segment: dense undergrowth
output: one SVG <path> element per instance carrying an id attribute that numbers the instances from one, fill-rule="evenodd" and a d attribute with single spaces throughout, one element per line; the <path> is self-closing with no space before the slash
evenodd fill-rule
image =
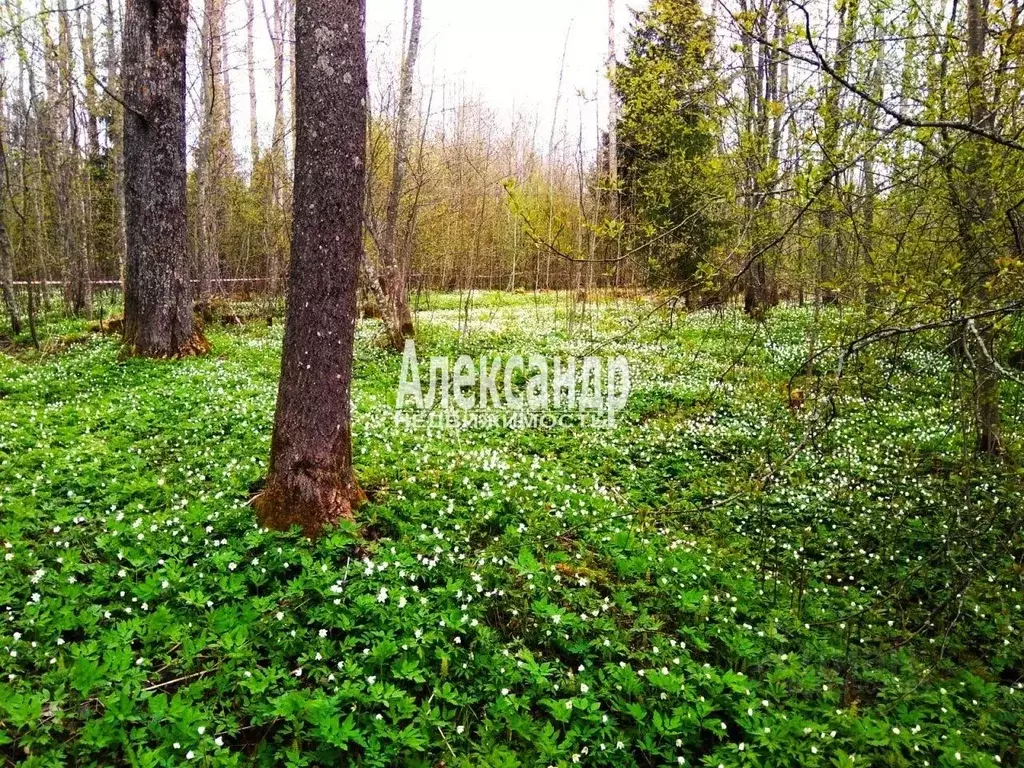
<path id="1" fill-rule="evenodd" d="M 627 334 L 652 305 L 622 301 L 597 305 L 569 331 L 566 307 L 547 297 L 491 295 L 464 313 L 457 298 L 433 296 L 421 318 L 420 354 L 623 353 L 631 363 L 633 396 L 616 429 L 418 431 L 394 425 L 392 408 L 400 361 L 375 345 L 376 322 L 360 323 L 354 398 L 355 461 L 372 502 L 360 512 L 360 528 L 338 530 L 316 544 L 256 529 L 247 501 L 265 473 L 281 343 L 280 325 L 209 330 L 212 355 L 176 362 L 119 361 L 115 339 L 93 334 L 44 357 L 23 349 L 0 359 L 0 758 L 29 766 L 312 765 L 904 766 L 1021 764 L 1024 721 L 1022 482 L 1012 461 L 998 467 L 971 459 L 957 392 L 963 383 L 937 340 L 922 336 L 862 355 L 841 386 L 814 387 L 803 373 L 809 348 L 810 311 L 780 308 L 761 326 L 730 312 L 654 317 Z M 1017 456 L 1023 431 L 1020 389 L 1006 385 L 1006 430 Z M 820 350 L 851 321 L 828 314 L 816 342 Z"/>

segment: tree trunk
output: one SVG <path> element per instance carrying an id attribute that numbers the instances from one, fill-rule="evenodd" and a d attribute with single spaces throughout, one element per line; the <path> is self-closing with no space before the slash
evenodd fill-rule
<path id="1" fill-rule="evenodd" d="M 27 86 L 28 100 L 22 103 L 21 122 L 24 128 L 21 138 L 20 186 L 26 211 L 31 210 L 32 215 L 23 217 L 26 225 L 21 232 L 22 252 L 31 251 L 30 256 L 25 259 L 30 279 L 28 312 L 30 329 L 34 344 L 36 340 L 34 294 L 31 280 L 41 277 L 44 282 L 44 302 L 46 297 L 45 284 L 47 273 L 44 255 L 46 251 L 46 224 L 39 186 L 28 183 L 31 177 L 42 179 L 49 165 L 43 161 L 43 145 L 52 146 L 49 137 L 49 117 L 41 103 L 36 81 L 35 68 L 29 65 L 29 55 L 24 43 L 24 37 L 19 35 L 17 47 L 19 63 L 19 89 L 23 83 Z M 19 24 L 24 23 L 20 2 L 14 1 L 16 17 Z"/>
<path id="2" fill-rule="evenodd" d="M 968 156 L 966 167 L 966 208 L 961 211 L 963 222 L 960 230 L 968 234 L 964 247 L 969 266 L 965 276 L 974 296 L 969 298 L 986 307 L 992 299 L 987 283 L 997 270 L 995 248 L 988 230 L 995 214 L 994 195 L 990 176 L 992 161 L 991 147 L 986 140 L 974 136 L 967 138 Z M 990 456 L 998 456 L 1004 452 L 1001 419 L 1000 373 L 994 362 L 997 345 L 994 325 L 987 324 L 979 333 L 977 339 L 966 339 L 968 345 L 976 341 L 982 348 L 975 357 L 977 364 L 976 401 L 977 448 L 980 453 Z M 987 4 L 982 0 L 967 0 L 967 91 L 971 124 L 993 130 L 994 121 L 985 87 L 986 64 L 985 47 L 988 33 Z"/>
<path id="3" fill-rule="evenodd" d="M 124 119 L 125 198 L 127 252 L 124 339 L 128 354 L 155 357 L 179 357 L 208 351 L 208 344 L 194 323 L 191 288 L 186 263 L 186 210 L 185 51 L 188 16 L 188 0 L 127 0 L 123 44 L 125 114 Z"/>
<path id="4" fill-rule="evenodd" d="M 78 149 L 78 124 L 76 86 L 73 70 L 74 55 L 71 40 L 71 29 L 66 0 L 58 0 L 58 43 L 54 47 L 48 28 L 44 27 L 44 47 L 52 60 L 48 69 L 48 80 L 54 103 L 48 106 L 47 117 L 51 124 L 47 133 L 48 142 L 46 156 L 55 185 L 55 196 L 57 220 L 67 278 L 65 298 L 68 311 L 75 315 L 90 315 L 92 310 L 92 287 L 84 222 L 85 217 Z"/>
<path id="5" fill-rule="evenodd" d="M 274 62 L 273 82 L 274 86 L 274 119 L 272 135 L 272 150 L 286 156 L 285 143 L 284 86 L 285 37 L 286 31 L 283 16 L 284 12 L 282 5 L 284 0 L 273 0 L 273 8 L 272 13 L 267 10 L 266 0 L 262 0 L 264 15 L 267 21 L 268 33 L 271 38 Z"/>
<path id="6" fill-rule="evenodd" d="M 123 110 L 121 104 L 114 98 L 108 95 L 106 99 L 106 121 L 110 144 L 110 154 L 113 171 L 113 197 L 115 209 L 115 221 L 116 229 L 114 239 L 122 290 L 124 294 L 126 251 L 124 192 L 124 179 Z M 115 14 L 114 0 L 106 0 L 105 22 L 106 28 L 105 32 L 107 48 L 105 65 L 108 90 L 114 93 L 121 91 L 119 72 L 119 59 L 116 42 L 116 31 L 118 24 Z"/>
<path id="7" fill-rule="evenodd" d="M 196 208 L 198 305 L 205 320 L 210 320 L 209 309 L 214 290 L 214 283 L 220 278 L 221 248 L 221 234 L 225 212 L 225 176 L 230 172 L 231 152 L 228 93 L 225 89 L 228 80 L 221 76 L 224 21 L 224 0 L 205 0 L 203 25 L 201 35 L 201 60 L 202 82 L 201 93 L 202 117 L 196 163 L 196 172 L 198 184 L 198 199 Z"/>
<path id="8" fill-rule="evenodd" d="M 284 16 L 284 0 L 273 0 L 273 12 L 268 12 L 266 0 L 262 0 L 263 11 L 267 22 L 268 33 L 272 42 L 274 63 L 273 76 L 273 93 L 274 117 L 269 158 L 270 183 L 267 190 L 267 197 L 264 202 L 265 210 L 263 217 L 264 241 L 268 247 L 268 270 L 270 294 L 277 296 L 279 290 L 279 278 L 285 258 L 284 247 L 285 196 L 284 187 L 287 171 L 287 145 L 284 103 L 285 39 L 287 31 Z"/>
<path id="9" fill-rule="evenodd" d="M 15 297 L 13 279 L 13 255 L 10 239 L 6 225 L 6 213 L 7 203 L 10 197 L 10 190 L 8 186 L 8 171 L 6 153 L 6 137 L 4 133 L 3 114 L 0 111 L 0 292 L 14 335 L 21 333 L 21 321 Z M 0 71 L 3 71 L 5 64 L 3 53 L 0 51 Z M 0 86 L 0 102 L 5 94 Z"/>
<path id="10" fill-rule="evenodd" d="M 842 258 L 840 252 L 841 240 L 836 230 L 837 220 L 838 197 L 843 180 L 837 175 L 829 180 L 819 196 L 819 229 L 818 246 L 819 272 L 819 296 L 825 303 L 834 304 L 840 301 L 840 293 L 836 284 L 840 276 Z M 841 107 L 842 88 L 836 80 L 830 79 L 825 84 L 822 109 L 822 125 L 821 151 L 826 173 L 830 173 L 841 164 L 837 153 L 840 147 L 843 130 Z M 849 71 L 859 11 L 859 0 L 838 0 L 838 33 L 835 63 L 835 72 L 839 78 L 845 78 Z"/>
<path id="11" fill-rule="evenodd" d="M 15 336 L 21 332 L 21 321 L 15 297 L 13 281 L 13 269 L 11 247 L 10 241 L 6 226 L 3 220 L 4 206 L 0 203 L 0 286 L 4 303 L 11 326 L 12 331 Z"/>
<path id="12" fill-rule="evenodd" d="M 750 263 L 743 276 L 744 310 L 751 317 L 761 318 L 767 310 L 777 304 L 777 295 L 768 262 L 769 253 L 764 251 L 763 244 L 772 240 L 774 219 L 770 206 L 771 194 L 778 184 L 778 163 L 781 146 L 781 112 L 772 123 L 769 104 L 779 100 L 779 61 L 777 55 L 766 42 L 769 38 L 769 5 L 765 3 L 754 9 L 745 0 L 741 0 L 741 10 L 750 16 L 749 23 L 754 34 L 744 33 L 741 40 L 745 96 L 741 143 L 744 168 L 744 200 L 749 236 Z M 786 16 L 780 1 L 774 19 L 776 41 L 784 32 Z"/>
<path id="13" fill-rule="evenodd" d="M 295 199 L 285 338 L 267 486 L 254 502 L 260 521 L 269 528 L 286 529 L 298 524 L 309 537 L 316 537 L 326 527 L 353 516 L 353 509 L 364 499 L 351 468 L 350 396 L 359 267 L 362 254 L 367 85 L 364 24 L 365 0 L 307 0 L 296 8 L 296 106 Z"/>
<path id="14" fill-rule="evenodd" d="M 77 204 L 83 262 L 85 266 L 86 278 L 89 282 L 88 291 L 88 305 L 91 313 L 92 295 L 91 277 L 95 251 L 93 219 L 93 166 L 100 154 L 95 78 L 94 25 L 91 6 L 77 8 L 76 15 L 78 38 L 81 47 L 84 72 L 84 112 L 88 152 L 84 166 L 78 168 L 76 179 L 80 187 Z M 77 145 L 77 116 L 72 116 L 76 128 L 73 135 Z M 69 51 L 72 55 L 70 73 L 74 72 L 74 58 L 70 48 L 70 38 L 69 34 Z M 74 87 L 74 77 L 72 73 L 72 87 Z M 72 150 L 77 154 L 77 147 Z"/>
<path id="15" fill-rule="evenodd" d="M 607 151 L 608 157 L 609 209 L 612 216 L 616 216 L 618 212 L 618 145 L 617 134 L 618 112 L 618 99 L 615 83 L 617 69 L 616 48 L 615 0 L 608 0 L 608 15 L 607 68 L 609 83 L 608 147 Z"/>
<path id="16" fill-rule="evenodd" d="M 215 62 L 215 68 L 219 66 L 221 85 L 222 100 L 224 105 L 224 118 L 227 131 L 228 148 L 230 155 L 232 132 L 232 102 L 230 48 L 227 43 L 227 35 L 228 29 L 226 21 L 227 17 L 226 8 L 228 0 L 218 0 L 217 7 L 220 24 L 218 33 L 217 44 L 220 54 L 220 63 Z"/>
<path id="17" fill-rule="evenodd" d="M 11 244 L 5 222 L 5 212 L 7 197 L 6 186 L 0 183 L 0 288 L 4 304 L 14 336 L 21 332 L 21 321 L 15 297 L 13 281 L 13 269 Z M 2 142 L 0 145 L 0 172 L 2 172 L 5 164 Z"/>
<path id="18" fill-rule="evenodd" d="M 85 105 L 87 124 L 87 135 L 90 158 L 95 158 L 99 156 L 99 122 L 97 112 L 96 87 L 95 77 L 96 67 L 94 46 L 95 32 L 91 5 L 86 5 L 77 9 L 78 34 L 80 43 L 85 74 L 84 81 Z"/>
<path id="19" fill-rule="evenodd" d="M 383 308 L 391 346 L 398 352 L 404 347 L 404 339 L 414 336 L 414 327 L 408 297 L 410 264 L 398 247 L 398 229 L 401 198 L 409 163 L 408 158 L 411 132 L 410 115 L 414 71 L 419 48 L 422 10 L 422 0 L 412 0 L 412 12 L 408 45 L 401 70 L 399 98 L 396 118 L 394 156 L 392 182 L 387 206 L 381 253 L 382 273 L 386 288 L 387 307 Z"/>
<path id="20" fill-rule="evenodd" d="M 861 240 L 865 286 L 864 297 L 867 310 L 873 313 L 879 306 L 879 277 L 874 259 L 875 243 L 875 215 L 877 196 L 877 184 L 875 172 L 876 148 L 871 145 L 864 153 L 862 174 L 864 191 L 863 216 L 864 232 Z M 884 64 L 884 47 L 879 43 L 873 52 L 870 67 L 870 87 L 875 98 L 882 99 L 884 95 L 883 70 Z M 867 111 L 866 126 L 873 134 L 877 129 L 879 109 L 874 105 L 870 105 Z M 874 26 L 874 35 L 877 40 L 884 36 L 880 21 L 876 20 Z"/>
<path id="21" fill-rule="evenodd" d="M 248 90 L 250 114 L 250 154 L 251 164 L 254 171 L 259 155 L 259 147 L 255 66 L 254 33 L 255 15 L 254 0 L 246 0 L 246 52 L 248 83 Z"/>

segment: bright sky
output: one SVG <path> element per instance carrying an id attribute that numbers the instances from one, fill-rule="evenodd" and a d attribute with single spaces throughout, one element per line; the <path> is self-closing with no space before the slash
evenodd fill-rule
<path id="1" fill-rule="evenodd" d="M 567 119 L 573 144 L 578 136 L 582 110 L 585 146 L 595 147 L 598 108 L 603 122 L 607 113 L 607 81 L 604 76 L 607 47 L 608 0 L 423 0 L 423 26 L 418 77 L 422 86 L 462 85 L 469 96 L 481 96 L 508 126 L 517 112 L 540 117 L 539 143 L 547 144 L 553 118 L 563 51 L 565 56 L 565 70 L 558 119 L 560 125 Z M 374 52 L 387 51 L 391 59 L 398 61 L 405 0 L 368 0 L 367 43 Z M 620 53 L 623 48 L 633 8 L 644 7 L 648 0 L 616 0 L 616 21 Z M 592 102 L 596 92 L 600 101 Z"/>
<path id="2" fill-rule="evenodd" d="M 546 149 L 551 130 L 563 52 L 565 67 L 557 118 L 559 135 L 563 129 L 574 147 L 582 124 L 584 147 L 592 152 L 597 144 L 597 123 L 606 124 L 608 83 L 604 73 L 607 53 L 608 0 L 423 0 L 423 20 L 417 82 L 419 89 L 443 86 L 480 100 L 495 111 L 502 126 L 510 128 L 517 114 L 537 124 L 537 149 Z M 248 160 L 249 103 L 245 46 L 246 13 L 244 0 L 227 0 L 226 44 L 229 52 L 232 88 L 232 116 L 236 154 Z M 388 77 L 395 77 L 401 54 L 402 27 L 406 0 L 368 0 L 367 37 L 371 60 L 391 62 Z M 272 0 L 255 0 L 255 37 L 257 112 L 262 146 L 269 145 L 273 117 L 272 48 L 263 9 L 272 9 Z M 195 132 L 194 120 L 199 111 L 198 34 L 203 5 L 201 0 L 191 1 L 189 112 L 193 119 L 192 138 Z M 645 8 L 649 0 L 614 0 L 620 61 L 634 9 Z M 91 9 L 98 30 L 102 29 L 104 6 L 102 0 L 87 0 L 82 6 Z M 34 18 L 41 0 L 23 0 L 26 18 Z M 8 50 L 6 75 L 16 77 L 15 58 Z M 380 91 L 372 78 L 381 74 L 378 66 L 370 64 L 371 93 Z"/>
<path id="3" fill-rule="evenodd" d="M 537 149 L 546 149 L 551 130 L 563 50 L 565 54 L 565 71 L 558 114 L 559 134 L 563 125 L 574 147 L 582 124 L 585 149 L 595 149 L 598 118 L 603 126 L 607 113 L 607 81 L 604 76 L 607 47 L 608 0 L 423 0 L 423 19 L 417 87 L 460 89 L 470 98 L 479 98 L 496 112 L 502 126 L 511 127 L 516 113 L 538 120 Z M 233 116 L 236 152 L 247 154 L 249 117 L 244 47 L 245 12 L 243 0 L 228 0 L 228 33 L 232 62 Z M 390 77 L 395 76 L 400 55 L 405 0 L 368 0 L 367 37 L 371 60 L 390 61 Z M 268 144 L 272 124 L 271 47 L 260 4 L 257 0 L 256 40 L 258 115 L 262 144 Z M 632 13 L 630 8 L 644 8 L 648 0 L 615 0 L 620 59 Z M 378 68 L 371 63 L 370 74 L 372 81 Z M 199 91 L 193 86 L 193 110 Z M 372 93 L 380 89 L 371 82 Z"/>

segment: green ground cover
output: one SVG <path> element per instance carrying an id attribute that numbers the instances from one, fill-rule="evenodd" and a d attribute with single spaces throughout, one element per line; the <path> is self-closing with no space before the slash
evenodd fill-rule
<path id="1" fill-rule="evenodd" d="M 811 311 L 781 307 L 761 326 L 731 312 L 648 316 L 652 301 L 600 302 L 570 324 L 564 299 L 488 293 L 463 313 L 458 297 L 432 296 L 421 315 L 420 354 L 622 354 L 630 361 L 633 393 L 615 429 L 426 431 L 395 425 L 392 408 L 401 360 L 375 345 L 376 321 L 359 323 L 354 392 L 355 463 L 370 498 L 358 521 L 313 545 L 294 535 L 259 531 L 247 502 L 265 473 L 281 343 L 280 324 L 210 329 L 211 355 L 178 362 L 120 361 L 115 338 L 91 333 L 43 356 L 23 348 L 0 358 L 0 760 L 29 766 L 312 765 L 903 766 L 1020 764 L 1024 723 L 1022 479 L 1018 470 L 968 460 L 955 369 L 938 339 L 920 336 L 863 356 L 842 385 L 816 390 L 799 377 L 806 401 L 793 402 L 786 385 L 809 352 Z M 1015 451 L 1024 432 L 1020 387 L 1006 385 L 1006 428 Z M 827 314 L 816 342 L 821 348 L 854 321 Z M 47 333 L 81 333 L 81 326 L 44 324 Z"/>

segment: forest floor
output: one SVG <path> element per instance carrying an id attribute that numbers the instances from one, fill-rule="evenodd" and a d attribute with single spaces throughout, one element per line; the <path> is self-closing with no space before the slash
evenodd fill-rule
<path id="1" fill-rule="evenodd" d="M 266 471 L 282 337 L 280 323 L 210 328 L 211 355 L 176 362 L 119 361 L 116 340 L 69 321 L 44 325 L 43 332 L 78 336 L 53 353 L 0 356 L 0 760 L 32 766 L 315 765 L 898 766 L 1021 765 L 1024 723 L 1023 484 L 1019 468 L 973 461 L 963 427 L 960 377 L 938 338 L 918 336 L 861 356 L 839 386 L 827 383 L 831 355 L 812 366 L 826 384 L 819 389 L 803 374 L 812 339 L 820 351 L 857 321 L 828 311 L 813 334 L 810 310 L 780 307 L 761 325 L 730 311 L 668 316 L 649 299 L 600 302 L 572 319 L 564 297 L 478 293 L 467 316 L 456 296 L 428 295 L 420 312 L 419 355 L 623 354 L 631 365 L 632 395 L 615 428 L 429 430 L 395 424 L 393 405 L 402 359 L 379 348 L 377 321 L 358 324 L 353 420 L 356 472 L 371 498 L 358 520 L 312 545 L 296 535 L 259 531 L 247 503 Z M 1019 456 L 1024 435 L 1024 396 L 1016 385 L 1004 387 L 1010 449 Z"/>

